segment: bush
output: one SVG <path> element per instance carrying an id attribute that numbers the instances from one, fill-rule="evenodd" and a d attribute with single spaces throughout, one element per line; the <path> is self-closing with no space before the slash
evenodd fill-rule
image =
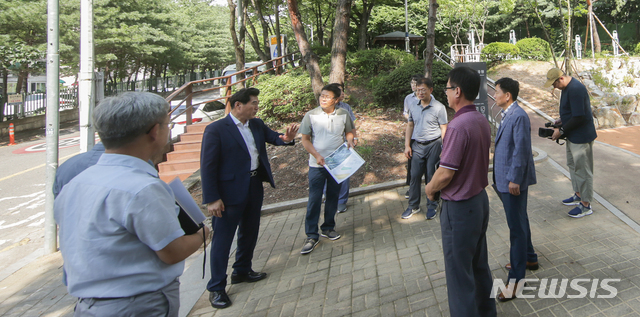
<path id="1" fill-rule="evenodd" d="M 550 47 L 548 42 L 539 38 L 526 38 L 522 39 L 516 43 L 516 47 L 518 48 L 519 52 L 519 56 L 524 59 L 536 60 L 541 61 L 545 61 L 551 58 Z"/>
<path id="2" fill-rule="evenodd" d="M 399 66 L 409 62 L 414 61 L 414 57 L 410 54 L 399 50 L 387 48 L 377 48 L 379 49 L 363 50 L 348 54 L 346 62 L 346 71 L 349 76 L 358 76 L 368 78 L 374 77 L 384 72 L 389 72 L 395 69 Z"/>
<path id="3" fill-rule="evenodd" d="M 314 53 L 320 57 L 322 57 L 326 55 L 330 55 L 331 51 L 331 47 L 330 46 L 326 46 L 319 44 L 313 44 L 312 46 L 311 44 L 311 49 Z"/>
<path id="4" fill-rule="evenodd" d="M 509 43 L 499 42 L 493 42 L 484 47 L 481 54 L 482 60 L 486 61 L 492 64 L 500 62 L 504 60 L 517 57 L 519 52 L 517 46 Z"/>
<path id="5" fill-rule="evenodd" d="M 413 74 L 424 74 L 424 59 L 403 64 L 388 75 L 384 75 L 378 80 L 375 79 L 371 80 L 374 97 L 377 103 L 382 104 L 386 104 L 390 106 L 402 106 L 406 95 L 411 94 L 410 79 Z M 432 69 L 432 77 L 434 84 L 433 96 L 439 101 L 445 104 L 447 103 L 443 89 L 446 85 L 448 72 L 452 69 L 449 65 L 438 61 L 434 61 Z"/>
<path id="6" fill-rule="evenodd" d="M 285 122 L 291 122 L 300 121 L 306 111 L 316 107 L 315 97 L 311 87 L 310 79 L 307 73 L 303 71 L 297 71 L 278 76 L 261 75 L 259 84 L 255 86 L 261 91 L 259 98 L 260 104 L 258 116 L 266 122 L 272 122 L 276 121 Z"/>
<path id="7" fill-rule="evenodd" d="M 635 53 L 638 55 L 640 55 L 640 43 L 638 43 L 635 48 Z"/>

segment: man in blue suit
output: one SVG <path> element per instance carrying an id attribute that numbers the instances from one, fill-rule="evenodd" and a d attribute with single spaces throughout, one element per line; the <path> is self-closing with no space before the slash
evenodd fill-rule
<path id="1" fill-rule="evenodd" d="M 503 117 L 495 138 L 494 174 L 494 182 L 501 198 L 510 232 L 510 263 L 505 266 L 509 271 L 507 289 L 503 290 L 497 297 L 502 302 L 516 298 L 517 288 L 522 286 L 519 282 L 524 278 L 526 269 L 534 270 L 538 269 L 538 259 L 532 245 L 530 227 L 527 212 L 528 185 L 536 184 L 536 177 L 531 145 L 530 121 L 526 112 L 520 107 L 516 101 L 519 91 L 519 83 L 511 78 L 502 78 L 496 81 L 495 98 L 496 104 L 503 109 L 501 113 Z"/>
<path id="2" fill-rule="evenodd" d="M 246 282 L 256 282 L 265 278 L 267 274 L 252 271 L 251 263 L 258 236 L 261 209 L 263 200 L 263 191 L 262 182 L 268 182 L 275 187 L 266 150 L 265 142 L 275 145 L 292 145 L 299 126 L 295 123 L 287 128 L 286 134 L 282 135 L 268 128 L 263 121 L 255 117 L 258 110 L 258 101 L 259 90 L 255 88 L 243 88 L 230 97 L 231 113 L 226 117 L 210 124 L 206 127 L 203 137 L 201 155 L 201 174 L 203 201 L 209 213 L 215 217 L 213 223 L 214 232 L 211 244 L 211 278 L 206 288 L 210 291 L 210 302 L 214 308 L 225 308 L 231 306 L 231 301 L 225 291 L 227 277 L 226 273 L 230 250 L 236 229 L 238 233 L 236 257 L 231 278 L 231 284 Z"/>

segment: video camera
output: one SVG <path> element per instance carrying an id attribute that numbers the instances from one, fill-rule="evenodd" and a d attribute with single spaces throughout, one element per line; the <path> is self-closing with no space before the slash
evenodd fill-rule
<path id="1" fill-rule="evenodd" d="M 539 137 L 547 138 L 551 139 L 553 135 L 554 131 L 554 128 L 561 128 L 562 126 L 562 122 L 558 121 L 554 122 L 556 123 L 546 122 L 545 124 L 545 128 L 541 127 L 540 126 L 539 131 L 538 133 Z M 559 143 L 560 138 L 561 139 L 566 139 L 566 135 L 562 134 L 561 135 L 556 142 L 561 145 L 565 143 Z"/>

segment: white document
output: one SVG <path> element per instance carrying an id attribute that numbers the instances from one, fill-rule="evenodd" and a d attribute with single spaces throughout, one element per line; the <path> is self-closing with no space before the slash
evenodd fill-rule
<path id="1" fill-rule="evenodd" d="M 346 143 L 344 143 L 332 153 L 325 158 L 325 164 L 324 166 L 336 181 L 339 184 L 354 174 L 365 162 L 362 158 L 353 148 L 349 148 Z"/>
<path id="2" fill-rule="evenodd" d="M 175 177 L 168 185 L 174 192 L 176 202 L 180 205 L 196 224 L 202 224 L 206 218 L 200 209 L 198 205 L 194 200 L 191 195 L 185 187 L 179 177 Z"/>

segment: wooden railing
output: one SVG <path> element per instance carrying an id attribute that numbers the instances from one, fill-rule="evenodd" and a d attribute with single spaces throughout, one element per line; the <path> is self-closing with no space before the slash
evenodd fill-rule
<path id="1" fill-rule="evenodd" d="M 224 100 L 223 104 L 226 104 L 225 113 L 230 112 L 230 106 L 228 102 L 232 91 L 232 86 L 244 82 L 247 87 L 257 84 L 259 75 L 274 71 L 276 75 L 284 74 L 294 69 L 301 67 L 299 60 L 293 58 L 302 56 L 296 52 L 280 57 L 276 58 L 248 68 L 241 70 L 229 75 L 188 82 L 175 91 L 165 99 L 170 105 L 172 101 L 178 100 L 180 95 L 182 98 L 181 102 L 170 111 L 171 121 L 172 121 L 182 114 L 186 114 L 186 125 L 192 124 L 192 119 L 193 107 L 211 102 Z M 193 97 L 202 94 L 217 90 L 220 91 L 220 97 L 214 99 L 193 103 Z M 194 92 L 195 84 L 210 83 L 215 87 L 205 88 Z M 232 83 L 232 77 L 250 72 L 252 75 Z M 184 104 L 186 105 L 185 109 L 175 115 L 176 110 Z M 267 69 L 260 71 L 257 69 L 266 64 Z M 248 81 L 251 81 L 251 85 L 247 85 Z"/>

